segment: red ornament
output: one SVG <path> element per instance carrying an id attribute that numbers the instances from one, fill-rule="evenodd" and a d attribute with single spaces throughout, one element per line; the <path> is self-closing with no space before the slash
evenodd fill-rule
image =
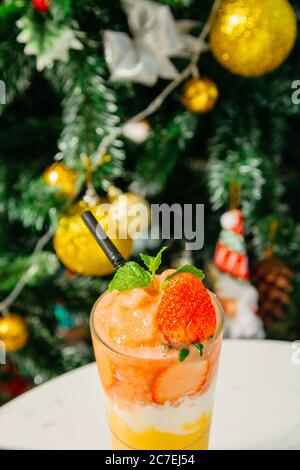
<path id="1" fill-rule="evenodd" d="M 47 12 L 49 9 L 50 5 L 49 0 L 32 0 L 32 3 L 35 9 L 40 12 Z"/>
<path id="2" fill-rule="evenodd" d="M 8 383 L 6 387 L 9 394 L 11 398 L 14 398 L 29 390 L 31 387 L 30 383 L 20 376 L 14 376 Z"/>

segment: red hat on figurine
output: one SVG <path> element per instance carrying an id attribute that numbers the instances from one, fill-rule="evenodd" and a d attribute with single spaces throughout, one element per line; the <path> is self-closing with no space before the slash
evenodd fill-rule
<path id="1" fill-rule="evenodd" d="M 236 209 L 227 212 L 222 215 L 220 221 L 222 229 L 217 243 L 213 260 L 213 264 L 221 271 L 241 280 L 248 280 L 249 278 L 248 258 L 246 250 L 244 237 L 243 216 L 240 210 Z"/>

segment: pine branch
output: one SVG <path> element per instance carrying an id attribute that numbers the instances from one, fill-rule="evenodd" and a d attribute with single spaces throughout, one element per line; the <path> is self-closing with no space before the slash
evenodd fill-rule
<path id="1" fill-rule="evenodd" d="M 33 61 L 23 54 L 23 47 L 17 43 L 16 38 L 19 31 L 18 30 L 15 23 L 26 10 L 26 2 L 21 0 L 17 2 L 13 1 L 7 1 L 0 6 L 0 40 L 1 44 L 0 51 L 0 77 L 4 82 L 6 86 L 6 106 L 0 106 L 0 114 L 6 109 L 7 105 L 11 104 L 15 97 L 22 94 L 29 86 L 33 70 Z"/>
<path id="2" fill-rule="evenodd" d="M 0 281 L 1 291 L 5 291 L 13 288 L 17 283 L 21 277 L 27 273 L 26 284 L 30 286 L 34 286 L 39 282 L 49 276 L 54 274 L 58 268 L 58 261 L 55 255 L 51 252 L 44 252 L 43 253 L 33 254 L 29 256 L 15 257 L 14 258 L 0 255 Z"/>
<path id="3" fill-rule="evenodd" d="M 9 216 L 11 221 L 18 221 L 22 222 L 23 226 L 27 228 L 31 228 L 37 231 L 41 231 L 46 226 L 52 225 L 57 219 L 62 210 L 67 208 L 70 203 L 61 193 L 54 188 L 45 184 L 41 178 L 33 179 L 32 173 L 26 173 L 22 174 L 15 186 L 16 194 L 8 200 L 8 204 Z"/>
<path id="4" fill-rule="evenodd" d="M 9 354 L 9 357 L 21 368 L 25 369 L 33 378 L 39 375 L 39 380 L 44 381 L 82 365 L 92 361 L 92 349 L 86 345 L 78 344 L 71 348 L 65 345 L 62 340 L 56 337 L 54 332 L 50 330 L 34 317 L 30 317 L 27 321 L 30 331 L 30 340 L 25 348 L 19 352 Z"/>
<path id="5" fill-rule="evenodd" d="M 160 3 L 168 5 L 172 8 L 184 8 L 189 7 L 192 3 L 193 0 L 159 0 L 159 4 Z"/>
<path id="6" fill-rule="evenodd" d="M 25 318 L 29 331 L 29 340 L 26 346 L 19 352 L 9 354 L 10 359 L 15 363 L 27 371 L 32 377 L 39 376 L 43 380 L 47 380 L 57 375 L 89 362 L 93 359 L 92 349 L 90 345 L 81 343 L 75 344 L 71 347 L 57 336 L 57 323 L 54 313 L 54 307 L 60 294 L 53 288 L 53 284 L 50 279 L 37 287 L 29 287 L 23 291 L 12 307 L 13 311 L 17 312 Z M 89 308 L 86 309 L 86 316 L 88 316 L 94 298 L 90 300 Z M 80 310 L 77 302 L 76 307 L 76 316 L 80 315 Z"/>
<path id="7" fill-rule="evenodd" d="M 263 156 L 258 154 L 257 150 L 247 140 L 241 139 L 237 139 L 236 146 L 229 148 L 224 144 L 219 143 L 214 140 L 210 144 L 210 152 L 214 155 L 210 160 L 208 166 L 208 182 L 210 194 L 210 199 L 214 210 L 218 210 L 223 206 L 227 207 L 230 195 L 230 186 L 233 182 L 241 185 L 241 202 L 243 211 L 246 217 L 253 211 L 257 203 L 262 198 L 262 189 L 265 182 L 263 171 Z"/>
<path id="8" fill-rule="evenodd" d="M 282 184 L 278 177 L 280 155 L 282 147 L 282 141 L 278 139 L 273 140 L 273 154 L 270 150 L 265 148 L 265 136 L 261 122 L 251 104 L 242 112 L 239 106 L 235 106 L 228 101 L 222 108 L 221 112 L 214 122 L 215 126 L 214 137 L 209 140 L 208 147 L 209 160 L 208 165 L 208 186 L 213 209 L 217 210 L 223 207 L 228 207 L 230 192 L 230 186 L 233 181 L 241 186 L 240 200 L 242 209 L 249 225 L 255 222 L 256 218 L 262 216 L 266 213 L 273 212 L 278 204 L 283 193 Z M 274 119 L 272 123 L 281 125 L 283 121 Z"/>
<path id="9" fill-rule="evenodd" d="M 80 311 L 86 312 L 88 316 L 90 312 L 91 306 L 99 295 L 107 289 L 107 281 L 102 279 L 76 275 L 66 275 L 62 273 L 57 275 L 53 281 L 53 287 L 57 296 L 63 298 L 69 309 L 78 312 L 78 305 L 80 305 Z"/>
<path id="10" fill-rule="evenodd" d="M 120 122 L 116 96 L 113 90 L 107 87 L 104 77 L 105 71 L 103 60 L 90 56 L 86 57 L 84 53 L 72 54 L 72 60 L 66 64 L 57 64 L 51 78 L 55 85 L 60 84 L 64 93 L 63 106 L 63 129 L 59 143 L 59 158 L 63 158 L 66 164 L 79 170 L 85 170 L 85 157 L 89 156 L 93 161 L 97 156 L 97 150 L 102 139 L 116 128 Z M 98 170 L 103 179 L 122 175 L 122 161 L 124 157 L 123 144 L 120 140 L 116 139 L 109 148 L 108 152 L 112 159 L 104 159 L 103 165 Z"/>
<path id="11" fill-rule="evenodd" d="M 8 105 L 12 103 L 15 98 L 23 94 L 29 86 L 31 81 L 33 70 L 33 61 L 30 59 L 21 52 L 15 53 L 14 47 L 12 53 L 12 48 L 10 43 L 4 43 L 1 48 L 1 52 L 8 55 L 6 56 L 11 58 L 8 65 L 3 60 L 1 65 L 0 63 L 1 77 L 6 86 L 6 106 L 0 106 L 0 114 L 4 111 Z M 1 63 L 1 56 L 0 61 Z"/>

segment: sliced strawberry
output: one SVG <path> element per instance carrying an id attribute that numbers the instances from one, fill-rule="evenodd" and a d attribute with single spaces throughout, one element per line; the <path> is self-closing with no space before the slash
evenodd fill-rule
<path id="1" fill-rule="evenodd" d="M 200 361 L 180 363 L 173 365 L 161 372 L 154 381 L 152 394 L 154 402 L 161 405 L 167 403 L 174 404 L 183 397 L 193 395 L 200 391 L 205 381 L 208 371 L 208 361 L 204 360 Z"/>
<path id="2" fill-rule="evenodd" d="M 171 279 L 164 293 L 158 309 L 157 319 L 159 328 L 165 336 L 168 341 L 172 343 L 189 345 L 195 342 L 203 342 L 210 338 L 214 334 L 216 327 L 216 313 L 209 294 L 204 285 L 199 278 L 189 273 L 185 272 L 174 275 Z"/>
<path id="3" fill-rule="evenodd" d="M 116 365 L 115 373 L 114 392 L 115 396 L 129 402 L 140 404 L 152 404 L 152 384 L 156 375 L 155 370 L 153 370 L 149 367 L 144 367 L 134 363 L 127 363 L 125 361 Z"/>
<path id="4" fill-rule="evenodd" d="M 100 377 L 103 385 L 106 389 L 110 388 L 113 384 L 114 380 L 113 366 L 110 361 L 108 357 L 104 354 L 99 355 L 98 353 L 97 358 L 97 364 Z"/>

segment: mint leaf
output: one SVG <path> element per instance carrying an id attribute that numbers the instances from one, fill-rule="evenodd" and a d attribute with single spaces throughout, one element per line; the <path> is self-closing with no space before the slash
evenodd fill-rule
<path id="1" fill-rule="evenodd" d="M 181 349 L 179 353 L 179 361 L 181 362 L 185 360 L 188 355 L 189 355 L 190 351 L 188 348 L 185 347 Z"/>
<path id="2" fill-rule="evenodd" d="M 165 245 L 158 253 L 155 257 L 147 255 L 141 254 L 140 255 L 142 259 L 142 260 L 152 274 L 152 280 L 154 277 L 156 272 L 160 266 L 161 264 L 162 258 L 162 254 L 167 248 Z"/>
<path id="3" fill-rule="evenodd" d="M 165 246 L 161 248 L 161 249 L 155 257 L 153 261 L 153 263 L 151 267 L 151 271 L 154 270 L 156 272 L 160 266 L 161 265 L 162 257 L 162 253 L 168 248 Z"/>
<path id="4" fill-rule="evenodd" d="M 201 281 L 203 280 L 205 276 L 203 271 L 199 269 L 192 265 L 186 265 L 176 270 L 176 271 L 166 278 L 162 285 L 162 289 L 166 289 L 167 286 L 171 278 L 175 275 L 181 273 L 186 273 L 184 272 L 190 273 L 198 277 Z"/>
<path id="5" fill-rule="evenodd" d="M 147 267 L 151 272 L 151 267 L 155 258 L 152 256 L 148 255 L 140 254 L 140 256 L 143 262 Z"/>
<path id="6" fill-rule="evenodd" d="M 150 286 L 151 280 L 151 276 L 149 272 L 142 267 L 136 262 L 128 261 L 125 265 L 118 269 L 108 287 L 108 291 L 116 290 L 123 291 L 130 290 L 134 288 L 145 288 Z"/>
<path id="7" fill-rule="evenodd" d="M 203 354 L 203 348 L 204 348 L 203 344 L 198 342 L 199 343 L 193 343 L 193 344 L 197 349 L 199 352 L 200 356 L 204 355 Z"/>

